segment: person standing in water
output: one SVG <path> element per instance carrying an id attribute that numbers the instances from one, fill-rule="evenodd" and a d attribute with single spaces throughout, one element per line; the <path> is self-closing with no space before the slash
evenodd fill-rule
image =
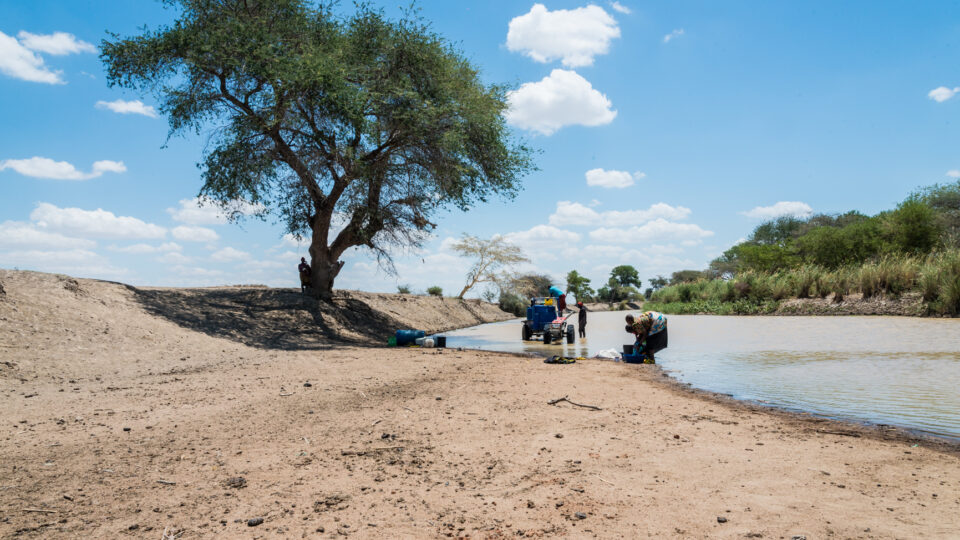
<path id="1" fill-rule="evenodd" d="M 582 301 L 577 301 L 578 313 L 578 322 L 579 338 L 586 338 L 585 329 L 587 322 L 587 310 L 584 305 Z"/>
<path id="2" fill-rule="evenodd" d="M 625 331 L 633 333 L 636 337 L 635 354 L 644 354 L 646 363 L 655 363 L 654 354 L 666 348 L 668 343 L 667 326 L 667 318 L 661 313 L 653 311 L 646 311 L 637 319 L 631 314 L 626 315 L 627 326 Z"/>

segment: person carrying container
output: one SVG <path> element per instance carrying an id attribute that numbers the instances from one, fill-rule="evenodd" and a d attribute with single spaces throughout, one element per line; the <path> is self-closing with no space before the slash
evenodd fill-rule
<path id="1" fill-rule="evenodd" d="M 653 311 L 646 311 L 637 319 L 631 313 L 625 316 L 627 324 L 625 330 L 636 335 L 636 341 L 634 346 L 635 354 L 644 354 L 647 363 L 655 363 L 654 354 L 666 348 L 668 343 L 667 326 L 667 318 L 661 313 Z"/>
<path id="2" fill-rule="evenodd" d="M 587 310 L 584 305 L 582 301 L 577 301 L 578 313 L 578 322 L 579 338 L 586 338 L 585 329 L 587 322 Z"/>

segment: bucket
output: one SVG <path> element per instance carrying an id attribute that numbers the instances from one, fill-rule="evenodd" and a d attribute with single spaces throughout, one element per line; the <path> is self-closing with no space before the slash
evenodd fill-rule
<path id="1" fill-rule="evenodd" d="M 623 345 L 623 354 L 626 355 L 633 355 L 634 353 L 634 345 L 632 344 L 627 344 Z"/>
<path id="2" fill-rule="evenodd" d="M 435 342 L 433 338 L 424 338 L 421 344 L 423 348 L 433 348 L 435 344 Z"/>
<path id="3" fill-rule="evenodd" d="M 421 330 L 397 330 L 395 335 L 397 346 L 404 346 L 415 343 L 416 339 L 425 337 L 425 332 Z"/>
<path id="4" fill-rule="evenodd" d="M 435 336 L 436 347 L 441 348 L 445 348 L 446 346 L 446 336 Z"/>
<path id="5" fill-rule="evenodd" d="M 388 339 L 388 346 L 393 347 L 397 345 L 397 341 L 395 336 L 390 336 Z"/>

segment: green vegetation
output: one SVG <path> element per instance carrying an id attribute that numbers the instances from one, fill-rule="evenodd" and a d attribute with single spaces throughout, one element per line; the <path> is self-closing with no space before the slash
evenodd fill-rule
<path id="1" fill-rule="evenodd" d="M 595 293 L 593 289 L 589 285 L 591 280 L 581 275 L 575 270 L 571 270 L 566 277 L 567 284 L 566 289 L 567 292 L 573 294 L 577 301 L 589 301 Z"/>
<path id="2" fill-rule="evenodd" d="M 409 285 L 398 285 L 397 288 L 399 294 L 410 294 L 411 290 Z"/>
<path id="3" fill-rule="evenodd" d="M 443 291 L 441 287 L 437 286 L 430 286 L 426 291 L 429 295 L 438 297 L 442 297 L 443 293 Z"/>
<path id="4" fill-rule="evenodd" d="M 732 247 L 703 271 L 687 270 L 673 273 L 668 286 L 651 291 L 649 308 L 670 313 L 696 313 L 743 314 L 766 313 L 776 310 L 780 301 L 792 298 L 828 298 L 839 303 L 851 294 L 858 293 L 864 298 L 896 298 L 908 293 L 918 293 L 929 314 L 957 316 L 960 312 L 960 182 L 921 189 L 892 210 L 869 216 L 854 212 L 833 216 L 818 214 L 805 219 L 784 217 L 759 225 L 746 241 Z"/>
<path id="5" fill-rule="evenodd" d="M 643 296 L 638 290 L 642 284 L 637 271 L 633 266 L 627 265 L 620 265 L 612 269 L 607 284 L 601 287 L 597 291 L 597 299 L 601 301 L 613 303 L 620 303 L 631 300 L 640 300 Z"/>
<path id="6" fill-rule="evenodd" d="M 436 226 L 429 219 L 442 208 L 465 210 L 496 195 L 511 198 L 519 190 L 521 178 L 534 168 L 531 150 L 512 136 L 503 114 L 508 107 L 506 86 L 485 83 L 469 57 L 410 10 L 393 20 L 367 2 L 357 2 L 352 12 L 339 15 L 334 3 L 302 0 L 165 0 L 179 14 L 172 24 L 126 37 L 112 34 L 100 46 L 109 84 L 140 93 L 153 93 L 168 120 L 170 136 L 210 130 L 200 167 L 204 183 L 200 194 L 236 219 L 243 214 L 237 208 L 250 207 L 273 212 L 295 237 L 309 239 L 313 290 L 320 298 L 332 299 L 333 282 L 345 264 L 339 258 L 351 247 L 369 249 L 391 271 L 389 248 L 419 246 Z"/>

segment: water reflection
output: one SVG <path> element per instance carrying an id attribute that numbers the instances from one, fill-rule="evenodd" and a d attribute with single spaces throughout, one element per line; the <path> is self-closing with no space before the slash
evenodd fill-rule
<path id="1" fill-rule="evenodd" d="M 881 317 L 747 317 L 669 316 L 670 347 L 656 356 L 659 363 L 677 378 L 700 388 L 823 415 L 903 426 L 950 437 L 960 436 L 960 320 Z M 623 330 L 623 313 L 590 313 L 586 338 L 571 345 L 520 341 L 520 321 L 506 321 L 451 333 L 447 345 L 515 352 L 532 352 L 545 355 L 592 356 L 602 349 L 617 349 L 633 340 Z"/>

